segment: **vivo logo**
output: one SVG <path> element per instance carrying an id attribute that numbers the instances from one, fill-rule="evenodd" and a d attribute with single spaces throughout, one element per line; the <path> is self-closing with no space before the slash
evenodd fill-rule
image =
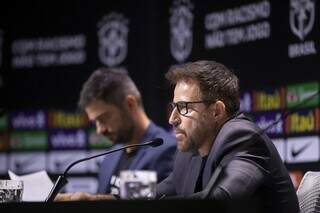
<path id="1" fill-rule="evenodd" d="M 264 114 L 260 116 L 257 116 L 256 122 L 258 126 L 262 129 L 264 129 L 268 127 L 274 123 L 274 122 L 279 120 L 279 122 L 271 127 L 266 132 L 270 134 L 283 134 L 284 132 L 284 123 L 282 119 L 281 113 L 271 114 L 267 113 L 269 114 Z"/>
<path id="2" fill-rule="evenodd" d="M 11 124 L 13 129 L 42 129 L 46 127 L 46 124 L 45 113 L 41 111 L 39 111 L 35 113 L 28 113 L 22 112 L 15 114 L 13 114 L 11 120 Z"/>
<path id="3" fill-rule="evenodd" d="M 50 135 L 50 139 L 51 147 L 54 148 L 58 149 L 73 148 L 71 149 L 78 148 L 85 148 L 86 146 L 86 135 L 84 131 L 82 130 L 60 130 L 55 132 Z"/>
<path id="4" fill-rule="evenodd" d="M 246 92 L 242 94 L 240 100 L 240 111 L 247 112 L 251 112 L 252 110 L 252 97 L 250 93 L 248 92 Z"/>

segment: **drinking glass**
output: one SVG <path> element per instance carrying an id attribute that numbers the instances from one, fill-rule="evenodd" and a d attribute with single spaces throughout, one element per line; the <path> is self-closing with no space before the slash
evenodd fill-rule
<path id="1" fill-rule="evenodd" d="M 0 203 L 3 202 L 20 202 L 22 201 L 23 187 L 23 181 L 19 180 L 0 180 Z"/>

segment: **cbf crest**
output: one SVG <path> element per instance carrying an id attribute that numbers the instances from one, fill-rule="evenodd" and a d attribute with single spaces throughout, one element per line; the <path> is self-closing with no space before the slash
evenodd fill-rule
<path id="1" fill-rule="evenodd" d="M 315 5 L 313 0 L 290 0 L 290 27 L 292 31 L 300 40 L 304 40 L 304 39 L 308 33 L 312 30 L 314 24 L 315 16 Z"/>
<path id="2" fill-rule="evenodd" d="M 193 39 L 193 12 L 192 14 L 193 7 L 192 3 L 188 0 L 175 0 L 170 10 L 170 48 L 172 56 L 180 63 L 184 62 L 190 54 L 192 49 Z"/>
<path id="3" fill-rule="evenodd" d="M 101 62 L 105 65 L 109 67 L 113 67 L 117 66 L 122 63 L 125 59 L 127 55 L 128 49 L 128 35 L 129 29 L 128 25 L 129 21 L 122 14 L 116 13 L 111 13 L 103 18 L 98 24 L 98 28 L 99 50 L 99 57 Z"/>

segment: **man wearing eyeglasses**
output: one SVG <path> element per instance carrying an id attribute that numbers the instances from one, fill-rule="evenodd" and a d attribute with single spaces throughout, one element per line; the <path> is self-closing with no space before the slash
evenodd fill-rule
<path id="1" fill-rule="evenodd" d="M 80 108 L 84 110 L 88 116 L 89 120 L 95 123 L 96 127 L 97 133 L 106 136 L 114 145 L 115 149 L 125 145 L 135 144 L 147 142 L 157 138 L 163 138 L 164 144 L 158 147 L 144 147 L 137 149 L 128 149 L 122 152 L 116 152 L 106 156 L 102 162 L 99 172 L 99 179 L 98 194 L 92 194 L 80 192 L 75 193 L 59 194 L 55 201 L 80 200 L 97 200 L 112 199 L 119 196 L 119 188 L 120 182 L 119 175 L 121 170 L 152 170 L 157 172 L 157 180 L 160 181 L 167 177 L 172 170 L 176 147 L 175 139 L 172 135 L 151 121 L 145 113 L 140 93 L 131 78 L 126 74 L 122 72 L 105 68 L 100 68 L 94 72 L 84 84 L 80 95 L 79 104 Z"/>
<path id="2" fill-rule="evenodd" d="M 236 199 L 246 199 L 253 198 L 262 202 L 265 212 L 299 212 L 297 197 L 293 185 L 286 169 L 279 156 L 276 149 L 268 137 L 258 127 L 242 114 L 238 113 L 239 107 L 239 91 L 238 78 L 228 68 L 221 64 L 213 61 L 199 61 L 191 63 L 184 64 L 171 70 L 166 74 L 166 78 L 175 86 L 173 101 L 170 105 L 172 110 L 169 121 L 173 128 L 177 141 L 178 152 L 175 161 L 173 172 L 165 180 L 158 184 L 157 191 L 159 197 L 198 198 L 221 200 Z"/>

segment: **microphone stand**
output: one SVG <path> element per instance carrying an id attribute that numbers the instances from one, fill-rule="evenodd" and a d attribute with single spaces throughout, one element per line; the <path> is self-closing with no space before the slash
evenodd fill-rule
<path id="1" fill-rule="evenodd" d="M 62 175 L 59 175 L 59 176 L 51 190 L 47 198 L 46 197 L 46 202 L 52 202 L 60 190 L 68 183 L 67 176 L 69 170 L 75 165 L 81 162 L 85 161 L 98 157 L 105 155 L 122 150 L 133 147 L 137 147 L 146 146 L 151 145 L 149 146 L 155 147 L 159 146 L 163 144 L 163 140 L 161 138 L 157 138 L 153 140 L 152 141 L 140 144 L 133 144 L 125 146 L 115 149 L 96 155 L 81 159 L 78 160 L 70 164 L 66 169 Z"/>

